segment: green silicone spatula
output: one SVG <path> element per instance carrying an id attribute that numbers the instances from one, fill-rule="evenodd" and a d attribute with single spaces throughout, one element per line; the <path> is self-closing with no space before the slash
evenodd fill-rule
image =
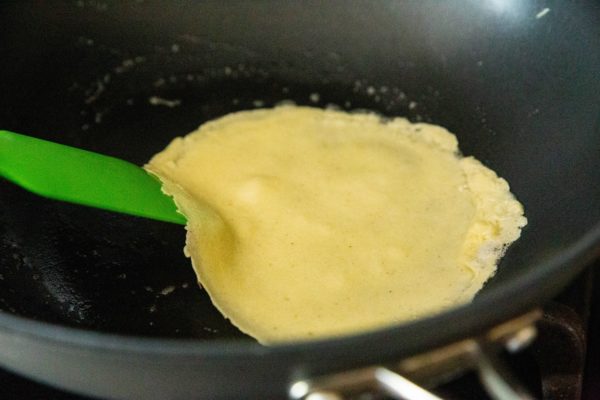
<path id="1" fill-rule="evenodd" d="M 138 166 L 123 160 L 19 134 L 7 131 L 0 130 L 0 176 L 5 178 L 36 194 L 53 199 L 174 223 L 185 224 L 185 217 L 176 211 L 176 207 L 172 199 L 162 193 L 159 181 Z"/>

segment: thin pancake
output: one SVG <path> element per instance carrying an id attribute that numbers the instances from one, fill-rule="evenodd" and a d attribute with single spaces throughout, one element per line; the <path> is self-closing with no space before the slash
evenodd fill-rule
<path id="1" fill-rule="evenodd" d="M 375 115 L 355 114 L 304 107 L 289 106 L 235 113 L 210 122 L 185 137 L 176 139 L 145 167 L 162 179 L 165 192 L 173 196 L 181 211 L 188 217 L 186 253 L 190 256 L 201 284 L 208 292 L 216 307 L 243 331 L 266 343 L 347 334 L 410 320 L 470 301 L 493 273 L 505 247 L 519 237 L 521 227 L 526 224 L 521 205 L 510 192 L 507 183 L 472 157 L 460 158 L 456 137 L 439 126 L 412 123 L 400 118 L 385 122 Z"/>

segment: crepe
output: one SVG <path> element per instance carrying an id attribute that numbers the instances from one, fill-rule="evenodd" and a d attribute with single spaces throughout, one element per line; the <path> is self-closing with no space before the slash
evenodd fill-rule
<path id="1" fill-rule="evenodd" d="M 161 179 L 165 193 L 172 195 L 179 209 L 188 219 L 185 252 L 190 257 L 200 284 L 207 290 L 215 306 L 240 329 L 265 344 L 345 335 L 379 328 L 427 316 L 470 301 L 494 272 L 506 246 L 517 239 L 526 223 L 522 206 L 509 191 L 508 183 L 474 158 L 459 156 L 457 138 L 442 127 L 421 123 L 413 124 L 402 118 L 385 120 L 374 114 L 356 114 L 307 107 L 285 106 L 235 113 L 210 121 L 185 137 L 174 139 L 165 150 L 154 156 L 145 168 Z"/>

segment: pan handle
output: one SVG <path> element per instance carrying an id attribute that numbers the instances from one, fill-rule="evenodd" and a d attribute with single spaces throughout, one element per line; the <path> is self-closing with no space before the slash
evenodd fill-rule
<path id="1" fill-rule="evenodd" d="M 477 371 L 483 388 L 493 400 L 530 400 L 534 399 L 513 375 L 498 354 L 503 347 L 510 352 L 516 352 L 526 347 L 535 339 L 537 332 L 535 323 L 541 316 L 541 311 L 537 309 L 528 313 L 492 328 L 486 334 L 479 337 L 467 339 L 401 361 L 392 366 L 376 365 L 306 380 L 296 381 L 290 386 L 289 397 L 293 400 L 338 400 L 351 399 L 363 394 L 385 394 L 392 398 L 402 400 L 442 400 L 438 396 L 425 389 L 450 380 L 472 369 Z"/>
<path id="2" fill-rule="evenodd" d="M 485 390 L 493 400 L 535 400 L 520 383 L 512 373 L 504 361 L 501 360 L 495 353 L 483 351 L 479 354 L 477 366 L 480 381 Z"/>

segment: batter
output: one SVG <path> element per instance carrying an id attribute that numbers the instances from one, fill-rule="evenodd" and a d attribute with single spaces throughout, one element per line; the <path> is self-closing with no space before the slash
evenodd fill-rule
<path id="1" fill-rule="evenodd" d="M 145 167 L 158 177 L 188 220 L 185 253 L 190 256 L 200 283 L 207 290 L 215 306 L 239 328 L 263 343 L 310 339 L 356 333 L 422 317 L 470 301 L 492 275 L 505 248 L 518 237 L 526 222 L 521 205 L 510 192 L 508 184 L 474 158 L 459 156 L 457 138 L 442 127 L 426 124 L 413 124 L 402 118 L 384 121 L 376 115 L 354 114 L 306 107 L 286 106 L 234 113 L 207 123 L 183 138 L 177 138 Z"/>

